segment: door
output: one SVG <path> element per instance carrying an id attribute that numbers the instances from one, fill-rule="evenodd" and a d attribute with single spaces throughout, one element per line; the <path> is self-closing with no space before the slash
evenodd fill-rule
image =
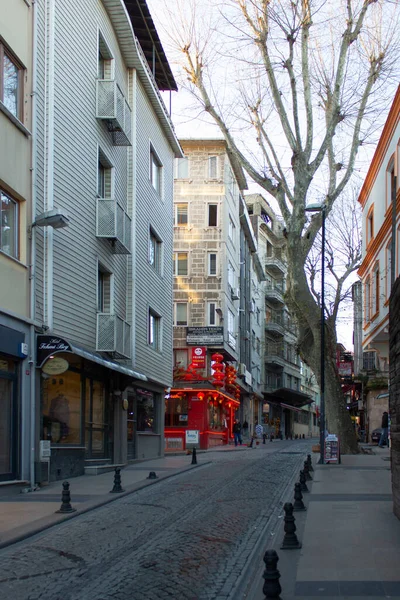
<path id="1" fill-rule="evenodd" d="M 13 361 L 0 356 L 0 481 L 5 481 L 15 479 L 17 475 L 17 406 L 17 384 L 16 363 Z"/>
<path id="2" fill-rule="evenodd" d="M 105 386 L 103 382 L 86 378 L 85 408 L 85 438 L 86 454 L 87 458 L 108 458 L 108 425 L 106 422 Z"/>
<path id="3" fill-rule="evenodd" d="M 136 458 L 136 446 L 135 442 L 136 436 L 136 429 L 137 431 L 136 423 L 135 398 L 134 394 L 128 394 L 128 399 L 127 422 L 127 456 L 128 460 Z"/>

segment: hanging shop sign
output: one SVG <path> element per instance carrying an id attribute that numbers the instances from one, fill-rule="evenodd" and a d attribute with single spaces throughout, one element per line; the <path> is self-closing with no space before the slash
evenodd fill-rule
<path id="1" fill-rule="evenodd" d="M 205 369 L 206 367 L 206 347 L 201 346 L 197 346 L 192 348 L 192 353 L 191 362 L 195 368 L 200 369 Z"/>
<path id="2" fill-rule="evenodd" d="M 223 338 L 223 327 L 216 326 L 216 327 L 211 326 L 209 327 L 187 327 L 187 337 L 186 341 L 188 345 L 204 346 L 211 345 L 216 345 L 223 344 L 224 339 Z"/>
<path id="3" fill-rule="evenodd" d="M 63 373 L 69 369 L 69 365 L 68 361 L 63 358 L 55 356 L 54 358 L 49 358 L 43 366 L 42 368 L 42 372 L 49 375 L 58 375 Z"/>
<path id="4" fill-rule="evenodd" d="M 37 335 L 37 357 L 36 361 L 38 367 L 42 367 L 42 366 L 49 357 L 55 354 L 62 352 L 73 352 L 72 348 L 69 343 L 65 340 L 61 338 L 53 336 L 45 335 Z"/>

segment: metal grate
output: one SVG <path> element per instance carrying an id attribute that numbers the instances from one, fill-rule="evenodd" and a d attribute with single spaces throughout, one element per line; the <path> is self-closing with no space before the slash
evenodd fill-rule
<path id="1" fill-rule="evenodd" d="M 96 118 L 108 121 L 108 129 L 112 132 L 114 145 L 127 146 L 131 146 L 132 113 L 129 105 L 121 89 L 114 80 L 97 79 L 96 106 Z"/>
<path id="2" fill-rule="evenodd" d="M 131 220 L 121 205 L 114 199 L 102 198 L 98 198 L 96 204 L 96 236 L 102 238 L 113 240 L 113 251 L 117 254 L 129 254 L 131 251 Z"/>
<path id="3" fill-rule="evenodd" d="M 116 315 L 105 313 L 97 313 L 97 337 L 96 350 L 102 352 L 107 352 L 112 353 L 118 358 L 130 358 L 130 324 L 123 320 L 123 319 Z"/>

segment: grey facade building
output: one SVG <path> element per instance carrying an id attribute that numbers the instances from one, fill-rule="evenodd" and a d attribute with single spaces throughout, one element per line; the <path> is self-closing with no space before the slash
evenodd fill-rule
<path id="1" fill-rule="evenodd" d="M 54 219 L 56 226 L 68 224 L 65 228 L 33 227 L 35 257 L 35 318 L 41 325 L 37 332 L 37 383 L 36 387 L 37 439 L 51 444 L 50 479 L 59 479 L 87 472 L 96 473 L 112 464 L 124 464 L 130 459 L 155 457 L 163 455 L 164 389 L 172 383 L 172 266 L 173 170 L 174 158 L 183 155 L 158 89 L 177 89 L 145 2 L 136 3 L 119 0 L 89 0 L 77 6 L 75 1 L 46 0 L 36 4 L 36 36 L 35 187 L 33 202 L 35 215 Z M 37 460 L 37 479 L 43 478 L 46 467 Z"/>

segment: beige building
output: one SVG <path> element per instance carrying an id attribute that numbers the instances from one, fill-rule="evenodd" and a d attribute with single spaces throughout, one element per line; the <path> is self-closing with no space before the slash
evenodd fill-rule
<path id="1" fill-rule="evenodd" d="M 24 0 L 0 0 L 0 481 L 12 481 L 18 479 L 30 479 L 30 461 L 30 410 L 29 401 L 32 376 L 30 359 L 33 348 L 33 329 L 30 291 L 31 269 L 30 242 L 27 231 L 31 223 L 32 171 L 32 145 L 31 138 L 32 116 L 32 60 L 33 10 L 32 3 Z"/>

